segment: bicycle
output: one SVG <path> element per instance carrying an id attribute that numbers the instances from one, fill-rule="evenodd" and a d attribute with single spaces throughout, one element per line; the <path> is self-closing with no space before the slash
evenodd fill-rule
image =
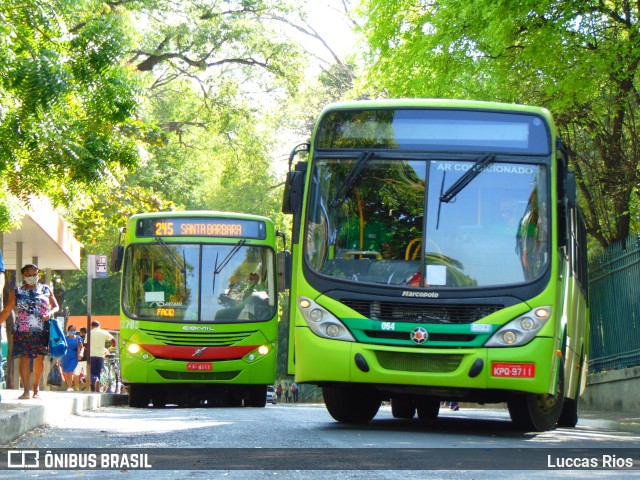
<path id="1" fill-rule="evenodd" d="M 108 354 L 105 359 L 105 362 L 99 378 L 99 391 L 102 393 L 120 393 L 122 384 L 121 381 L 119 358 L 114 354 Z"/>

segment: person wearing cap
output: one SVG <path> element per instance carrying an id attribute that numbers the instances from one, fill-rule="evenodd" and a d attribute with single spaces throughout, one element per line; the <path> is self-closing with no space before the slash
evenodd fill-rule
<path id="1" fill-rule="evenodd" d="M 48 323 L 54 313 L 58 311 L 59 307 L 53 292 L 47 285 L 38 283 L 39 275 L 39 268 L 33 264 L 26 264 L 21 269 L 23 284 L 16 287 L 9 297 L 6 305 L 0 314 L 0 325 L 6 320 L 14 308 L 16 313 L 14 325 L 12 357 L 19 358 L 19 373 L 24 391 L 19 399 L 25 400 L 33 398 L 39 398 L 39 385 L 44 366 L 44 357 L 49 353 L 49 327 Z M 33 360 L 33 397 L 30 391 L 31 371 L 30 361 Z"/>
<path id="2" fill-rule="evenodd" d="M 111 333 L 101 328 L 99 322 L 95 320 L 91 322 L 90 343 L 90 369 L 91 379 L 90 377 L 92 391 L 98 391 L 97 384 L 104 365 L 105 353 L 105 345 L 109 340 L 114 347 L 115 345 L 115 339 Z"/>

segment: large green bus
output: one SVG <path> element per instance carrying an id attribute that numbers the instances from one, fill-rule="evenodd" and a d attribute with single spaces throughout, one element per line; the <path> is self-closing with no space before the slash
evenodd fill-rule
<path id="1" fill-rule="evenodd" d="M 390 401 L 393 417 L 436 419 L 442 401 L 507 403 L 512 421 L 520 428 L 540 431 L 577 424 L 577 402 L 584 388 L 589 344 L 586 254 L 586 233 L 576 205 L 575 177 L 567 168 L 568 156 L 549 112 L 543 108 L 472 101 L 404 99 L 337 103 L 327 106 L 320 115 L 309 144 L 298 145 L 291 153 L 282 210 L 293 215 L 289 368 L 298 382 L 321 385 L 327 410 L 340 422 L 368 423 L 377 413 L 382 401 Z M 302 150 L 309 155 L 292 167 L 295 158 Z"/>
<path id="2" fill-rule="evenodd" d="M 220 405 L 265 407 L 267 386 L 274 383 L 277 351 L 277 321 L 276 234 L 271 220 L 259 216 L 221 212 L 191 211 L 139 214 L 131 217 L 124 232 L 124 245 L 115 247 L 110 268 L 115 271 L 122 269 L 120 342 L 119 349 L 122 379 L 128 387 L 130 405 L 134 407 L 161 406 L 171 403 L 182 405 Z"/>

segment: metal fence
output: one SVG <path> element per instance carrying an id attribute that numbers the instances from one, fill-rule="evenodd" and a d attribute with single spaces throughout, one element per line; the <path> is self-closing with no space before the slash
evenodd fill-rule
<path id="1" fill-rule="evenodd" d="M 640 236 L 631 236 L 626 241 L 611 246 L 605 253 L 593 259 L 589 266 L 589 284 L 591 323 L 591 342 L 589 368 L 592 373 L 640 365 Z"/>

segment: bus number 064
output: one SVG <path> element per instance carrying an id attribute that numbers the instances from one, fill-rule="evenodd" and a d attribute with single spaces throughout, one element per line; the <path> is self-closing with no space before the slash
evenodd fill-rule
<path id="1" fill-rule="evenodd" d="M 386 331 L 391 331 L 395 330 L 395 323 L 393 322 L 381 322 L 381 330 Z"/>

